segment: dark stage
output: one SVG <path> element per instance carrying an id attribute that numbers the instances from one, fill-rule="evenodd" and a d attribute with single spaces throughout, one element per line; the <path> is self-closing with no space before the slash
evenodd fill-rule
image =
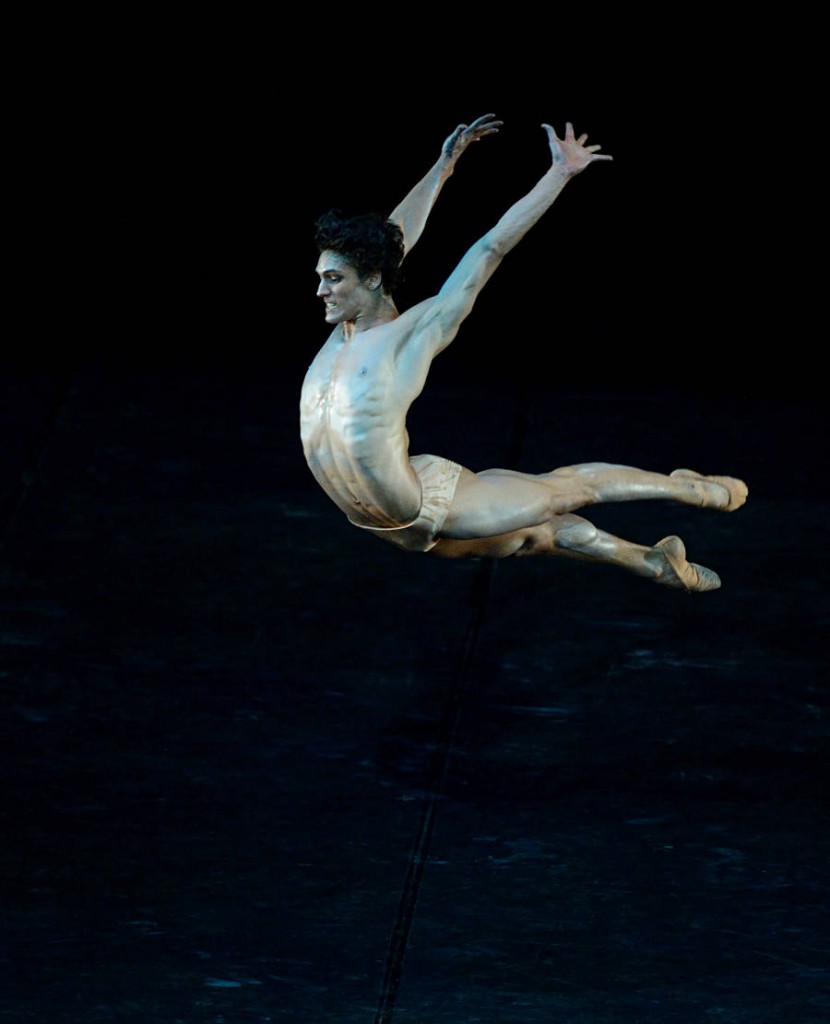
<path id="1" fill-rule="evenodd" d="M 355 131 L 355 90 L 318 67 L 300 99 L 274 80 L 265 53 L 222 61 L 119 62 L 115 47 L 105 68 L 70 94 L 52 88 L 44 108 L 51 145 L 73 147 L 44 209 L 51 244 L 30 267 L 41 296 L 4 360 L 0 396 L 2 534 L 0 646 L 3 862 L 1 1024 L 825 1024 L 830 1017 L 827 622 L 827 421 L 820 380 L 800 352 L 803 279 L 764 174 L 691 131 L 697 108 L 715 106 L 665 55 L 622 84 L 559 74 L 551 99 L 514 83 L 503 106 L 497 80 L 469 75 L 425 106 L 413 85 L 387 98 L 373 131 Z M 477 470 L 501 464 L 534 472 L 591 460 L 743 477 L 749 502 L 732 515 L 650 501 L 591 509 L 596 525 L 644 544 L 679 533 L 692 558 L 722 575 L 721 591 L 685 595 L 611 568 L 554 559 L 453 562 L 402 552 L 350 526 L 309 475 L 299 442 L 297 403 L 304 370 L 327 334 L 316 290 L 310 221 L 328 205 L 391 207 L 430 164 L 454 124 L 490 110 L 505 118 L 504 131 L 468 156 L 445 188 L 409 265 L 402 305 L 431 293 L 470 244 L 541 173 L 547 151 L 539 122 L 571 119 L 616 158 L 581 174 L 494 277 L 452 347 L 440 356 L 409 420 L 413 451 L 436 451 Z M 722 113 L 738 114 L 745 99 L 715 52 L 705 64 Z"/>
<path id="2" fill-rule="evenodd" d="M 26 461 L 9 466 L 3 564 L 4 970 L 0 1020 L 42 1022 L 467 1022 L 821 1022 L 828 1013 L 826 546 L 820 543 L 827 494 L 810 483 L 811 461 L 765 457 L 766 403 L 689 400 L 681 417 L 666 396 L 545 392 L 522 404 L 481 386 L 435 387 L 420 399 L 418 438 L 453 443 L 474 466 L 509 458 L 531 467 L 594 454 L 669 470 L 676 463 L 745 474 L 751 500 L 734 515 L 648 502 L 595 509 L 595 521 L 645 543 L 676 530 L 697 560 L 721 572 L 723 589 L 699 596 L 670 591 L 612 569 L 561 561 L 446 562 L 401 552 L 347 526 L 307 473 L 295 436 L 294 387 L 262 374 L 87 369 L 65 381 L 33 375 L 6 393 L 6 434 Z M 820 428 L 813 409 L 783 406 L 777 435 L 791 451 Z"/>

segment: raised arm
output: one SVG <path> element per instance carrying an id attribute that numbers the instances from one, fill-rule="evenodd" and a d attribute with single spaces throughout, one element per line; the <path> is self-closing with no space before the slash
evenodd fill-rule
<path id="1" fill-rule="evenodd" d="M 611 160 L 612 156 L 599 153 L 600 145 L 586 145 L 587 135 L 576 137 L 572 125 L 567 123 L 564 138 L 559 138 L 551 125 L 543 125 L 548 137 L 551 156 L 551 165 L 530 191 L 510 206 L 494 226 L 469 248 L 435 297 L 414 307 L 422 316 L 421 330 L 411 333 L 419 341 L 422 351 L 414 355 L 432 358 L 453 340 L 460 325 L 470 312 L 480 292 L 508 252 L 515 246 L 550 207 L 569 181 L 593 162 Z"/>
<path id="2" fill-rule="evenodd" d="M 444 184 L 453 172 L 458 159 L 471 143 L 498 132 L 503 122 L 496 119 L 494 114 L 486 114 L 478 118 L 469 125 L 460 124 L 444 142 L 439 158 L 426 174 L 410 191 L 390 215 L 390 220 L 401 227 L 404 237 L 404 254 L 408 253 L 420 238 L 430 212 Z"/>
<path id="3" fill-rule="evenodd" d="M 610 155 L 599 153 L 599 144 L 586 145 L 587 135 L 575 136 L 572 124 L 568 121 L 563 139 L 559 138 L 553 128 L 547 124 L 541 125 L 547 134 L 551 156 L 551 164 L 548 170 L 531 190 L 509 208 L 496 224 L 478 243 L 493 251 L 499 260 L 516 245 L 551 206 L 566 184 L 592 162 L 613 159 Z"/>

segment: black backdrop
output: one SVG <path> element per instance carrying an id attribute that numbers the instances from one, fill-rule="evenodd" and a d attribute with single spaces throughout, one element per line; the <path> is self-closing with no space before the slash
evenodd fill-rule
<path id="1" fill-rule="evenodd" d="M 807 311 L 817 276 L 810 236 L 811 41 L 816 27 L 797 18 L 729 27 L 700 7 L 692 17 L 565 13 L 524 3 L 485 19 L 476 5 L 453 4 L 390 15 L 382 6 L 292 12 L 291 18 L 127 16 L 91 26 L 68 25 L 69 43 L 30 80 L 22 118 L 38 144 L 25 160 L 25 283 L 36 285 L 26 336 L 11 348 L 23 358 L 79 359 L 233 365 L 255 362 L 300 375 L 326 333 L 316 300 L 311 221 L 327 206 L 390 208 L 434 159 L 442 140 L 456 124 L 491 110 L 506 121 L 501 135 L 465 157 L 408 264 L 403 303 L 438 286 L 465 249 L 545 169 L 548 151 L 540 123 L 571 120 L 616 159 L 579 177 L 497 273 L 455 345 L 442 358 L 441 373 L 474 373 L 504 382 L 542 375 L 553 386 L 591 385 L 784 396 L 798 400 L 817 389 L 809 362 L 816 321 Z"/>

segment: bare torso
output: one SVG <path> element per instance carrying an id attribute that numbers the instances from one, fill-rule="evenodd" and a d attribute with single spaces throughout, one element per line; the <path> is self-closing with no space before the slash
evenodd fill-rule
<path id="1" fill-rule="evenodd" d="M 353 331 L 339 323 L 310 366 L 303 384 L 300 403 L 302 444 L 308 465 L 323 490 L 355 524 L 389 528 L 408 524 L 417 516 L 421 501 L 421 487 L 409 463 L 406 418 L 410 405 L 422 390 L 430 360 L 419 357 L 412 337 L 425 302 L 400 316 L 362 331 Z"/>

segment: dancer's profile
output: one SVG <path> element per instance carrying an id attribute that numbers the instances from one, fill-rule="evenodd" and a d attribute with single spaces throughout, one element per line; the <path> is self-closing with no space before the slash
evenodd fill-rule
<path id="1" fill-rule="evenodd" d="M 405 549 L 447 557 L 499 558 L 514 555 L 562 556 L 618 566 L 663 585 L 687 591 L 709 591 L 721 586 L 715 571 L 688 561 L 682 539 L 670 535 L 648 547 L 608 534 L 574 512 L 591 504 L 659 499 L 725 511 L 737 510 L 747 500 L 747 487 L 740 479 L 679 469 L 667 474 L 595 461 L 536 474 L 496 468 L 475 472 L 448 459 L 430 454 L 410 455 L 406 419 L 412 403 L 422 391 L 433 359 L 453 341 L 484 286 L 507 254 L 551 206 L 567 183 L 591 164 L 612 159 L 567 123 L 563 138 L 549 125 L 543 125 L 550 149 L 551 165 L 530 191 L 508 208 L 496 224 L 471 246 L 436 294 L 400 312 L 393 297 L 403 259 L 420 237 L 436 198 L 470 144 L 497 133 L 503 122 L 488 114 L 458 127 L 445 139 L 437 161 L 387 218 L 373 214 L 346 217 L 335 209 L 317 219 L 316 228 L 318 291 L 332 332 L 308 368 L 301 394 L 301 437 L 307 462 L 318 483 L 353 524 Z"/>

